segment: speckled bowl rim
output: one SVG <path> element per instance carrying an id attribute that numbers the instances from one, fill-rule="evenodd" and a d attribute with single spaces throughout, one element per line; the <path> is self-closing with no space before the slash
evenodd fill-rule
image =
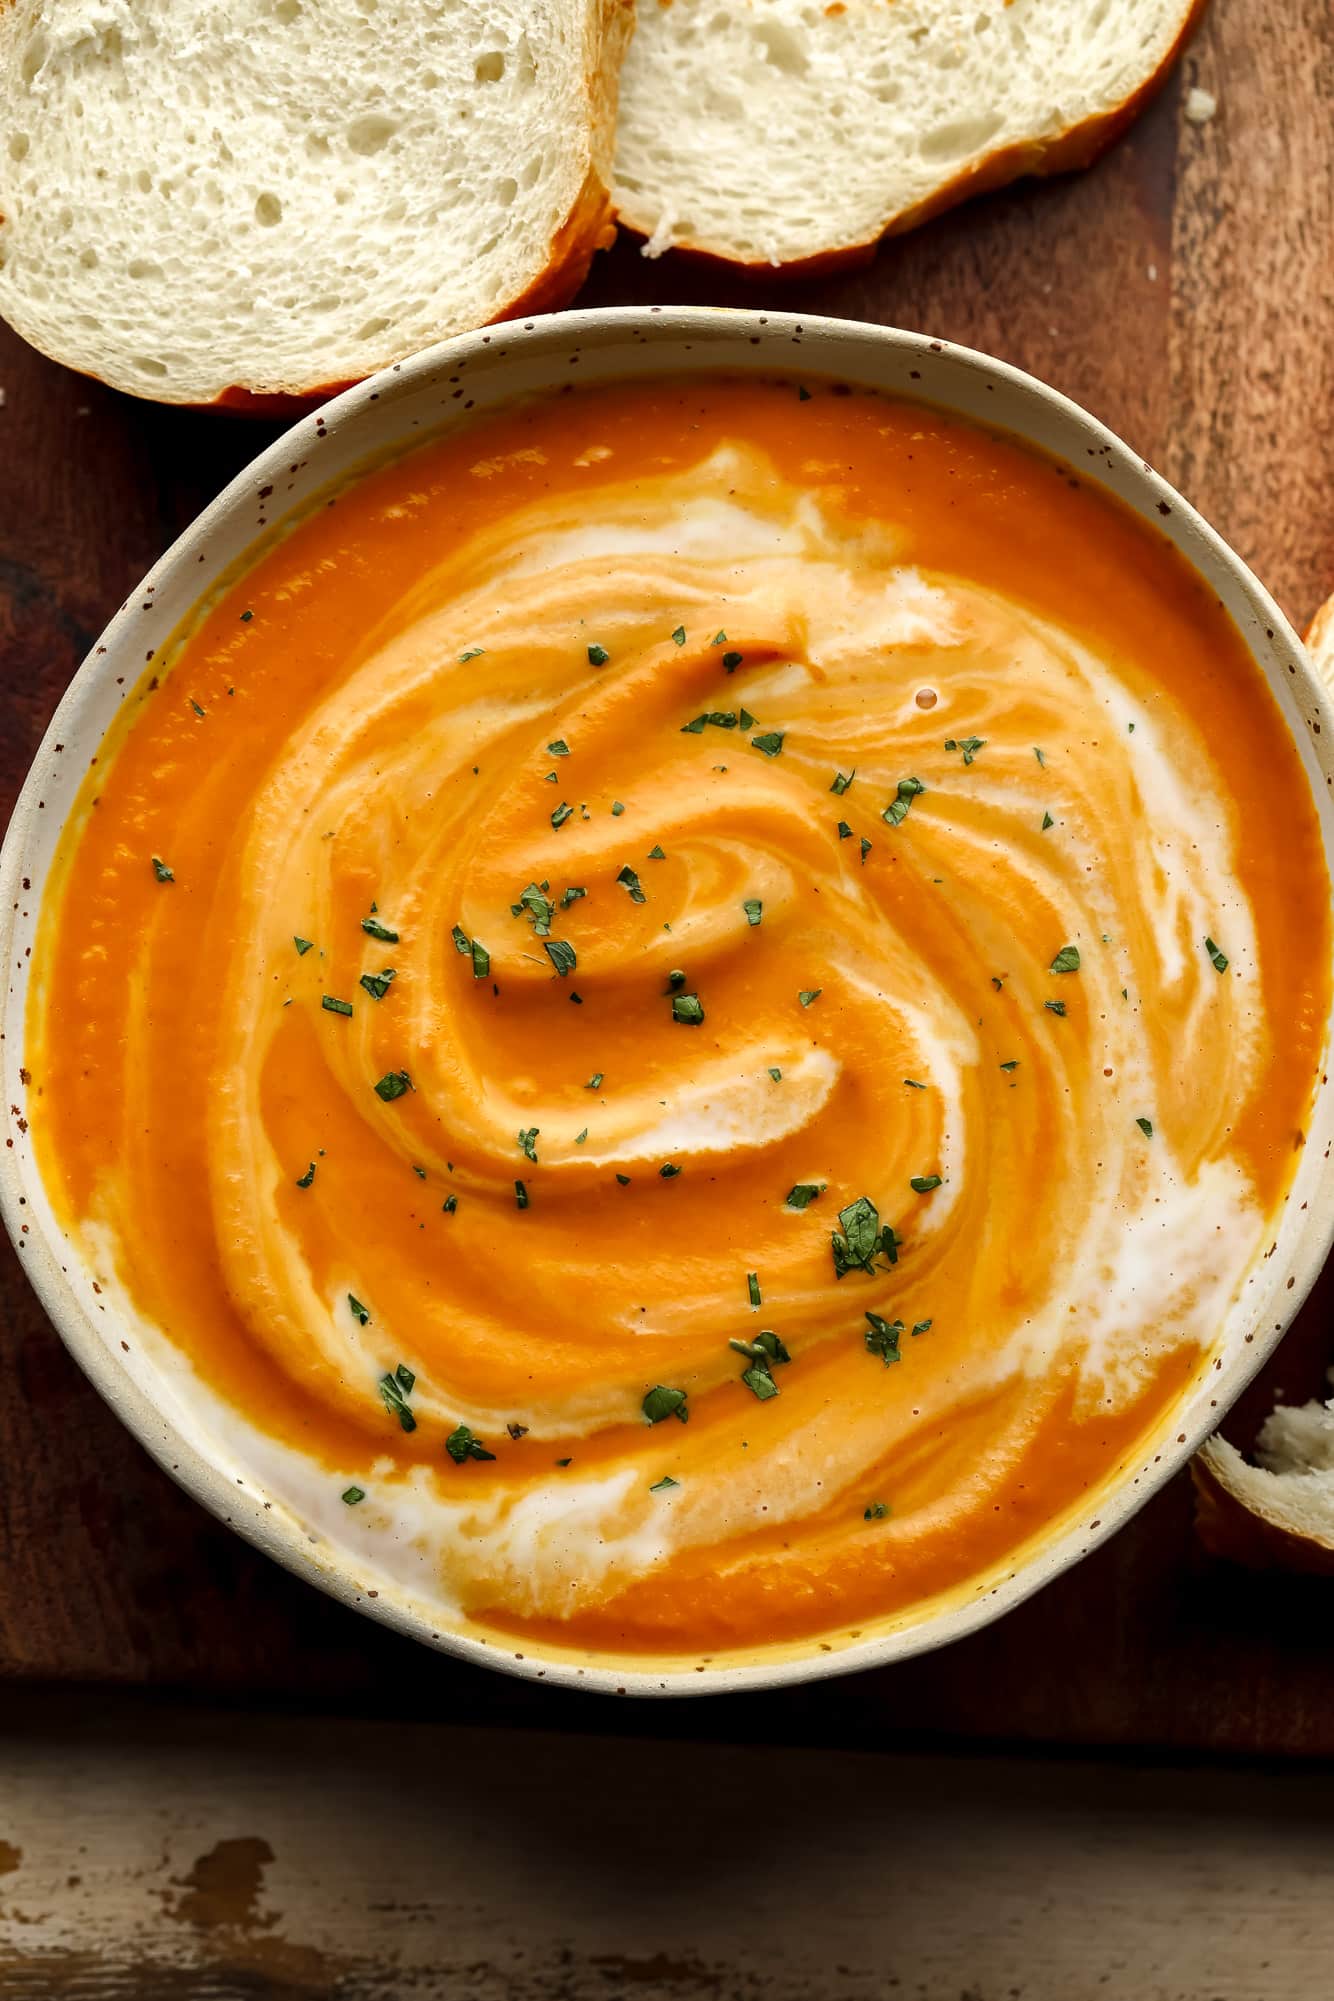
<path id="1" fill-rule="evenodd" d="M 1187 502 L 1109 430 L 1060 393 L 995 358 L 923 334 L 832 319 L 748 310 L 650 307 L 577 311 L 489 328 L 440 344 L 359 384 L 303 418 L 244 469 L 170 548 L 119 610 L 72 680 L 36 755 L 0 852 L 0 951 L 10 974 L 3 999 L 3 1071 L 10 1126 L 0 1158 L 0 1209 L 33 1286 L 70 1352 L 105 1400 L 171 1478 L 268 1556 L 338 1600 L 455 1657 L 546 1683 L 620 1694 L 705 1694 L 782 1686 L 900 1660 L 968 1635 L 1014 1607 L 1109 1537 L 1187 1461 L 1277 1344 L 1317 1277 L 1334 1237 L 1334 1110 L 1322 1089 L 1262 1290 L 1264 1309 L 1245 1343 L 1165 1417 L 1140 1458 L 1103 1485 L 1091 1510 L 973 1590 L 937 1599 L 855 1641 L 827 1636 L 702 1664 L 691 1657 L 610 1660 L 525 1641 L 521 1655 L 500 1639 L 442 1629 L 442 1612 L 394 1583 L 365 1581 L 367 1567 L 223 1469 L 218 1441 L 211 1452 L 168 1419 L 126 1362 L 120 1339 L 134 1324 L 93 1306 L 91 1275 L 48 1211 L 23 1115 L 22 1049 L 29 952 L 50 857 L 85 770 L 111 718 L 118 672 L 128 695 L 145 670 L 145 630 L 165 636 L 281 519 L 348 474 L 515 399 L 575 381 L 716 372 L 799 373 L 910 396 L 1013 434 L 1070 463 L 1081 477 L 1114 493 L 1172 541 L 1230 611 L 1279 702 L 1303 762 L 1320 818 L 1328 865 L 1334 853 L 1334 713 L 1294 631 L 1255 577 Z"/>

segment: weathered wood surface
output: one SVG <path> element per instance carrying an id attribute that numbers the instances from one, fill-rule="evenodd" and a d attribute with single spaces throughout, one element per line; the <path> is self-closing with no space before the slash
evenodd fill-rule
<path id="1" fill-rule="evenodd" d="M 727 284 L 621 246 L 594 269 L 587 301 L 754 300 L 919 327 L 1002 354 L 1068 391 L 1107 420 L 1189 493 L 1303 623 L 1334 584 L 1334 483 L 1327 474 L 1334 401 L 1334 20 L 1328 0 L 1217 0 L 1183 67 L 1132 134 L 1086 176 L 1009 191 L 890 245 L 867 271 L 786 294 Z M 262 1561 L 175 1491 L 104 1410 L 60 1347 L 6 1252 L 0 1319 L 0 1676 L 169 1686 L 563 1727 L 632 1727 L 627 1710 L 464 1671 L 353 1618 Z M 1334 1754 L 1334 1592 L 1315 1584 L 1250 1578 L 1203 1562 L 1192 1546 L 1188 1489 L 1179 1481 L 1102 1553 L 991 1631 L 922 1664 L 766 1699 L 633 1710 L 637 1730 L 856 1744 L 922 1730 L 1000 1739 Z M 0 332 L 0 810 L 14 793 L 56 698 L 107 615 L 167 542 L 270 433 L 260 426 L 137 405 L 48 364 Z M 1334 1283 L 1326 1283 L 1235 1421 L 1244 1437 L 1278 1382 L 1291 1394 L 1312 1395 L 1334 1350 Z M 1201 127 L 1183 118 L 1184 93 L 1196 83 L 1217 94 L 1218 116 Z"/>
<path id="2" fill-rule="evenodd" d="M 534 2001 L 1154 2001 L 1324 2001 L 1334 1960 L 1334 1803 L 1325 1774 L 1182 1769 L 659 1743 L 444 1727 L 174 1715 L 159 1702 L 71 1726 L 68 1696 L 58 1707 L 20 1704 L 21 1731 L 0 1732 L 0 2001 Z"/>

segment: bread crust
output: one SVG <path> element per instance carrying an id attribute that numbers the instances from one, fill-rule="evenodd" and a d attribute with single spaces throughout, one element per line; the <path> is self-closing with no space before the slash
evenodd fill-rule
<path id="1" fill-rule="evenodd" d="M 1228 1453 L 1211 1440 L 1195 1457 L 1190 1468 L 1195 1489 L 1196 1527 L 1200 1541 L 1209 1553 L 1255 1570 L 1278 1570 L 1334 1577 L 1334 1543 L 1293 1529 L 1271 1512 L 1258 1509 L 1249 1497 L 1244 1498 L 1233 1482 L 1231 1462 Z"/>
<path id="2" fill-rule="evenodd" d="M 799 282 L 854 271 L 871 263 L 884 239 L 910 231 L 971 197 L 991 192 L 1025 176 L 1045 178 L 1089 166 L 1118 139 L 1162 87 L 1207 8 L 1208 0 L 1189 0 L 1172 45 L 1154 72 L 1115 106 L 1046 140 L 1018 141 L 984 156 L 918 203 L 887 218 L 875 233 L 857 242 L 777 264 L 761 260 L 734 259 L 703 244 L 674 244 L 664 253 L 696 267 L 745 278 Z M 627 232 L 647 239 L 653 229 L 617 208 L 617 221 Z"/>

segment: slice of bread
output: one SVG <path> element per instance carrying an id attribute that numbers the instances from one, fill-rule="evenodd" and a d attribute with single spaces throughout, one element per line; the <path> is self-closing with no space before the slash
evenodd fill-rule
<path id="1" fill-rule="evenodd" d="M 1253 1466 L 1222 1438 L 1209 1440 L 1193 1461 L 1198 1534 L 1208 1551 L 1255 1568 L 1275 1568 L 1334 1575 L 1334 1397 L 1328 1402 L 1276 1408 L 1259 1433 Z"/>
<path id="2" fill-rule="evenodd" d="M 643 0 L 623 76 L 615 171 L 618 219 L 646 237 L 649 255 L 676 246 L 744 266 L 781 267 L 806 273 L 866 257 L 883 233 L 907 229 L 966 196 L 1017 178 L 1085 165 L 1124 128 L 1168 70 L 1205 0 L 815 0 Z"/>
<path id="3" fill-rule="evenodd" d="M 40 350 L 122 389 L 170 403 L 277 403 L 324 394 L 449 334 L 563 303 L 581 283 L 594 249 L 612 235 L 608 193 L 619 65 L 633 24 L 632 0 L 10 0 L 0 7 L 0 314 Z"/>

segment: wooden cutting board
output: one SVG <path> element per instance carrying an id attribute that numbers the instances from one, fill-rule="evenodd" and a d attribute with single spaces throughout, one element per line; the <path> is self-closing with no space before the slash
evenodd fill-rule
<path id="1" fill-rule="evenodd" d="M 179 1493 L 110 1417 L 68 1358 L 6 1251 L 0 1297 L 0 1676 L 133 1684 L 386 1713 L 864 1745 L 906 1732 L 1049 1742 L 1334 1755 L 1334 1586 L 1249 1575 L 1206 1561 L 1193 1545 L 1189 1483 L 1180 1478 L 1103 1551 L 992 1629 L 926 1660 L 804 1690 L 649 1707 L 563 1694 L 463 1668 L 355 1618 L 260 1558 Z M 866 271 L 797 290 L 726 282 L 622 246 L 597 264 L 585 301 L 757 303 L 916 327 L 1002 355 L 1065 390 L 1112 425 L 1202 508 L 1302 625 L 1334 585 L 1334 229 L 1334 13 L 1327 0 L 1216 0 L 1180 71 L 1132 133 L 1088 175 L 992 197 L 889 246 Z M 135 404 L 42 360 L 0 329 L 0 803 L 6 813 L 56 700 L 107 617 L 179 529 L 272 434 L 263 426 Z M 1280 1385 L 1290 1397 L 1315 1394 L 1334 1352 L 1332 1273 L 1233 1421 L 1244 1440 Z M 1217 116 L 1195 125 L 1183 111 L 1192 86 L 1217 96 Z"/>

